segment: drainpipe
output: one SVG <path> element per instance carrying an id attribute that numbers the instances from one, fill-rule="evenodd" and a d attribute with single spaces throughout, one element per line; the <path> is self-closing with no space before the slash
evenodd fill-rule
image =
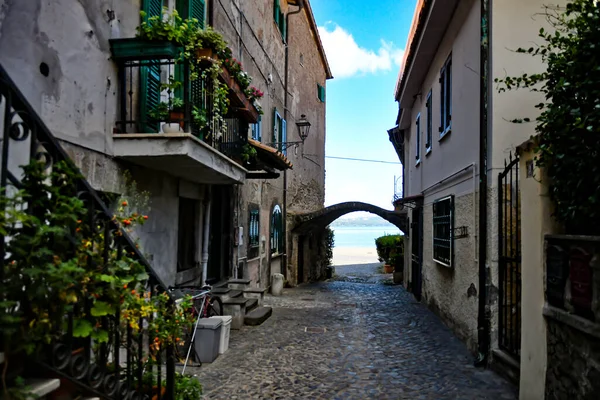
<path id="1" fill-rule="evenodd" d="M 206 196 L 204 216 L 203 237 L 202 260 L 202 285 L 206 284 L 207 274 L 207 267 L 209 256 L 210 229 L 211 211 L 211 201 L 212 203 L 211 194 L 211 188 L 209 185 L 206 191 L 205 196 Z"/>
<path id="2" fill-rule="evenodd" d="M 490 333 L 490 314 L 487 290 L 488 286 L 487 265 L 487 192 L 488 188 L 487 177 L 488 102 L 489 48 L 490 28 L 489 30 L 490 15 L 489 6 L 491 0 L 481 0 L 480 73 L 480 126 L 479 169 L 480 178 L 479 191 L 479 284 L 478 311 L 478 355 L 475 365 L 480 366 L 485 366 L 488 360 Z"/>
<path id="3" fill-rule="evenodd" d="M 286 25 L 285 50 L 285 65 L 284 88 L 284 114 L 283 118 L 287 121 L 288 109 L 288 90 L 289 68 L 289 34 L 290 30 L 289 19 L 290 15 L 298 14 L 304 9 L 304 0 L 298 0 L 297 5 L 298 9 L 292 12 L 288 12 L 286 15 Z M 283 237 L 283 242 L 285 247 L 285 251 L 281 266 L 284 277 L 287 278 L 287 255 L 288 251 L 287 240 L 287 168 L 283 175 L 283 211 L 282 209 L 283 217 L 283 227 L 282 231 Z"/>

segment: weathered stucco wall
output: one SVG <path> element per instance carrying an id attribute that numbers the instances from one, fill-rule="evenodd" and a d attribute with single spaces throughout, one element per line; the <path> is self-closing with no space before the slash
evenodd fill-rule
<path id="1" fill-rule="evenodd" d="M 477 332 L 478 272 L 474 249 L 475 236 L 471 233 L 476 232 L 476 226 L 473 220 L 473 198 L 472 194 L 455 197 L 454 226 L 466 226 L 469 232 L 468 237 L 454 240 L 454 263 L 452 267 L 446 267 L 433 260 L 433 208 L 431 202 L 425 201 L 424 207 L 423 244 L 423 267 L 422 277 L 423 301 L 442 318 L 445 323 L 465 342 L 471 351 L 475 351 L 477 344 Z"/>
<path id="2" fill-rule="evenodd" d="M 116 115 L 118 82 L 116 65 L 110 59 L 109 38 L 132 37 L 139 22 L 140 0 L 129 0 L 114 2 L 102 0 L 54 0 L 50 2 L 39 0 L 18 1 L 6 0 L 0 10 L 0 61 L 55 136 L 98 151 L 110 153 L 112 145 L 111 134 Z"/>
<path id="3" fill-rule="evenodd" d="M 542 42 L 538 35 L 540 28 L 551 29 L 545 15 L 545 6 L 564 5 L 566 0 L 527 0 L 504 0 L 491 2 L 491 36 L 490 40 L 491 56 L 491 79 L 542 72 L 544 67 L 539 57 L 533 57 L 529 54 L 521 54 L 514 51 L 520 47 L 528 48 Z M 543 95 L 525 89 L 498 93 L 496 84 L 492 84 L 491 95 L 489 99 L 490 125 L 493 133 L 489 144 L 491 149 L 488 162 L 490 176 L 496 176 L 503 168 L 505 160 L 510 152 L 534 134 L 534 123 L 514 124 L 510 120 L 528 117 L 534 120 L 540 111 L 533 106 L 543 101 Z M 496 185 L 495 180 L 491 180 L 490 185 Z"/>
<path id="4" fill-rule="evenodd" d="M 440 316 L 449 327 L 466 342 L 470 350 L 475 351 L 477 343 L 478 285 L 477 242 L 478 223 L 477 214 L 478 195 L 476 187 L 478 182 L 479 104 L 479 55 L 480 7 L 478 1 L 466 1 L 459 4 L 439 47 L 411 110 L 411 125 L 405 140 L 406 196 L 424 194 L 422 289 L 423 301 Z M 454 195 L 454 227 L 467 226 L 468 237 L 454 240 L 454 265 L 450 268 L 433 261 L 433 247 L 432 202 L 450 195 Z M 440 72 L 450 55 L 452 59 L 452 122 L 451 133 L 440 139 Z M 432 151 L 426 155 L 427 110 L 426 103 L 430 89 L 432 94 Z M 414 237 L 408 237 L 406 244 L 404 276 L 406 285 L 415 281 L 411 267 L 411 248 Z M 416 134 L 420 134 L 420 164 L 416 163 Z M 417 133 L 415 121 L 420 114 L 421 131 Z M 450 175 L 465 170 L 447 180 Z M 413 218 L 409 208 L 408 215 Z"/>
<path id="5" fill-rule="evenodd" d="M 406 164 L 405 168 L 406 196 L 418 194 L 451 174 L 459 171 L 470 164 L 478 161 L 479 125 L 479 33 L 480 21 L 479 3 L 475 1 L 465 1 L 459 5 L 439 47 L 420 90 L 420 95 L 416 96 L 411 112 L 410 129 L 405 132 Z M 440 139 L 439 131 L 441 107 L 440 72 L 450 55 L 452 59 L 452 110 L 451 133 Z M 433 139 L 431 152 L 426 156 L 427 96 L 431 89 L 432 96 L 432 133 Z M 420 164 L 416 163 L 416 134 L 420 134 Z M 466 181 L 453 191 L 462 192 L 471 189 L 471 183 Z M 420 115 L 421 131 L 416 133 L 416 119 Z"/>
<path id="6" fill-rule="evenodd" d="M 118 162 L 108 156 L 67 143 L 63 143 L 64 148 L 95 190 L 111 193 L 122 194 L 126 192 L 124 176 L 127 170 L 136 184 L 139 192 L 147 191 L 149 196 L 149 210 L 145 210 L 149 217 L 148 221 L 134 232 L 133 236 L 139 238 L 141 249 L 156 272 L 167 285 L 173 285 L 192 281 L 198 278 L 201 273 L 199 268 L 181 273 L 177 273 L 178 228 L 179 210 L 179 196 L 199 200 L 202 205 L 205 191 L 205 186 L 181 180 L 160 172 Z M 202 229 L 197 232 L 198 241 L 196 259 L 200 263 L 201 257 Z M 198 227 L 202 226 L 203 213 L 200 209 L 198 213 Z"/>

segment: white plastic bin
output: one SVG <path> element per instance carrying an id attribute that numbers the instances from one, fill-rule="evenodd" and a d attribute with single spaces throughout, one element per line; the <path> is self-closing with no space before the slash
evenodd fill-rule
<path id="1" fill-rule="evenodd" d="M 222 321 L 221 330 L 220 342 L 219 349 L 219 354 L 224 354 L 228 350 L 230 335 L 230 331 L 232 319 L 232 316 L 213 316 L 208 319 L 219 319 Z"/>

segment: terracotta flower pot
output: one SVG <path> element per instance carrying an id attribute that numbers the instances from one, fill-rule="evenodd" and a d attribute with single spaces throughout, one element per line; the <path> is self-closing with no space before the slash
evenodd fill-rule
<path id="1" fill-rule="evenodd" d="M 390 265 L 386 264 L 384 266 L 384 271 L 386 274 L 393 273 L 394 271 L 394 267 Z"/>
<path id="2" fill-rule="evenodd" d="M 214 54 L 212 49 L 208 48 L 204 48 L 202 49 L 197 49 L 196 52 L 196 57 L 199 58 L 207 58 L 212 59 L 214 58 Z"/>

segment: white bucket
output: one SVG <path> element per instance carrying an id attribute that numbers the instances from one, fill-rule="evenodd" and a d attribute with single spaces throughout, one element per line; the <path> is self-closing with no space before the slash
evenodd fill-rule
<path id="1" fill-rule="evenodd" d="M 218 319 L 222 320 L 221 333 L 219 349 L 219 354 L 224 354 L 228 350 L 230 334 L 230 330 L 231 326 L 232 316 L 214 316 L 209 318 Z"/>

